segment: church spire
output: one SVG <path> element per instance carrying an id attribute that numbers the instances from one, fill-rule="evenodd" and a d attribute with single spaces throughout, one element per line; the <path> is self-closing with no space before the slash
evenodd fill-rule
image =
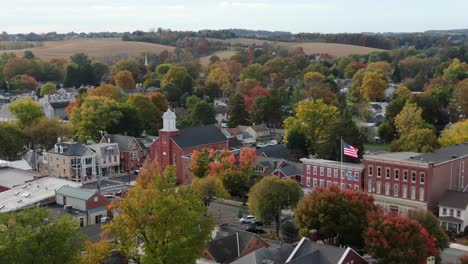
<path id="1" fill-rule="evenodd" d="M 174 112 L 173 113 L 169 107 L 168 109 L 163 115 L 163 131 L 177 131 L 176 124 L 176 115 Z"/>

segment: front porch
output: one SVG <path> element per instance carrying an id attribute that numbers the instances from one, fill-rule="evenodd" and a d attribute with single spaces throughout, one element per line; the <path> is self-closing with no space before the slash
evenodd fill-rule
<path id="1" fill-rule="evenodd" d="M 441 224 L 441 225 L 444 229 L 448 231 L 452 231 L 458 233 L 463 231 L 463 220 L 461 220 L 452 216 L 441 216 L 440 218 L 439 216 L 439 220 Z"/>

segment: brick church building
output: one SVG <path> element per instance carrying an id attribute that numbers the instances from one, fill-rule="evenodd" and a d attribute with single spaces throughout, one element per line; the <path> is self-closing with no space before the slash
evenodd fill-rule
<path id="1" fill-rule="evenodd" d="M 189 184 L 192 179 L 191 173 L 184 173 L 188 170 L 183 166 L 188 166 L 188 163 L 182 161 L 182 157 L 189 155 L 195 151 L 200 151 L 204 149 L 212 149 L 216 150 L 229 149 L 229 145 L 228 140 L 216 125 L 212 125 L 180 129 L 180 130 L 176 128 L 176 114 L 169 109 L 163 114 L 163 128 L 159 132 L 159 136 L 151 146 L 149 154 L 151 159 L 156 159 L 162 169 L 170 165 L 175 166 L 176 168 L 177 184 Z"/>

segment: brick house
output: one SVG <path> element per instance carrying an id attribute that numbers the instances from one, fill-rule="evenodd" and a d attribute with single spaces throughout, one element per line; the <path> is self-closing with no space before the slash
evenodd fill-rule
<path id="1" fill-rule="evenodd" d="M 364 166 L 360 164 L 348 163 L 344 162 L 342 163 L 337 161 L 318 159 L 310 159 L 304 158 L 300 160 L 303 164 L 304 177 L 302 179 L 302 183 L 304 187 L 313 190 L 318 187 L 324 188 L 333 185 L 337 185 L 341 186 L 341 189 L 352 189 L 358 191 L 362 191 L 363 183 L 363 172 Z"/>
<path id="2" fill-rule="evenodd" d="M 101 138 L 100 143 L 117 143 L 119 148 L 120 156 L 120 171 L 125 172 L 130 172 L 134 170 L 139 169 L 142 165 L 147 156 L 147 148 L 141 141 L 134 137 L 124 135 L 116 134 L 106 134 Z"/>
<path id="3" fill-rule="evenodd" d="M 56 191 L 56 204 L 64 206 L 65 210 L 73 211 L 77 211 L 80 213 L 77 217 L 80 222 L 80 227 L 97 224 L 101 223 L 101 219 L 110 215 L 107 208 L 110 202 L 103 196 L 94 191 L 78 188 L 67 186 L 63 186 Z"/>
<path id="4" fill-rule="evenodd" d="M 383 207 L 387 211 L 397 212 L 400 214 L 405 214 L 410 210 L 421 208 L 433 211 L 434 212 L 438 211 L 437 204 L 447 190 L 462 191 L 467 191 L 468 187 L 467 171 L 465 169 L 465 164 L 468 163 L 468 143 L 460 144 L 443 148 L 430 153 L 422 154 L 410 152 L 403 152 L 374 155 L 364 155 L 364 188 L 366 192 L 373 194 L 375 199 L 375 203 Z"/>
<path id="5" fill-rule="evenodd" d="M 169 109 L 163 115 L 163 128 L 159 132 L 159 136 L 151 146 L 149 154 L 150 158 L 158 162 L 162 169 L 168 166 L 176 166 L 177 184 L 189 184 L 192 178 L 191 174 L 186 173 L 191 159 L 183 159 L 183 156 L 187 156 L 195 151 L 200 151 L 204 149 L 211 149 L 218 150 L 229 149 L 229 143 L 227 138 L 219 129 L 216 125 L 205 126 L 181 129 L 176 128 L 176 114 Z"/>

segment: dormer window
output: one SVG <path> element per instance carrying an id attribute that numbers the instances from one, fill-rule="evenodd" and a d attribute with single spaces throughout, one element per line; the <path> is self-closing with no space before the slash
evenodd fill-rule
<path id="1" fill-rule="evenodd" d="M 60 153 L 63 153 L 63 147 L 61 146 L 59 146 Z"/>
<path id="2" fill-rule="evenodd" d="M 58 146 L 56 144 L 54 147 L 54 151 L 57 152 L 58 152 Z"/>

